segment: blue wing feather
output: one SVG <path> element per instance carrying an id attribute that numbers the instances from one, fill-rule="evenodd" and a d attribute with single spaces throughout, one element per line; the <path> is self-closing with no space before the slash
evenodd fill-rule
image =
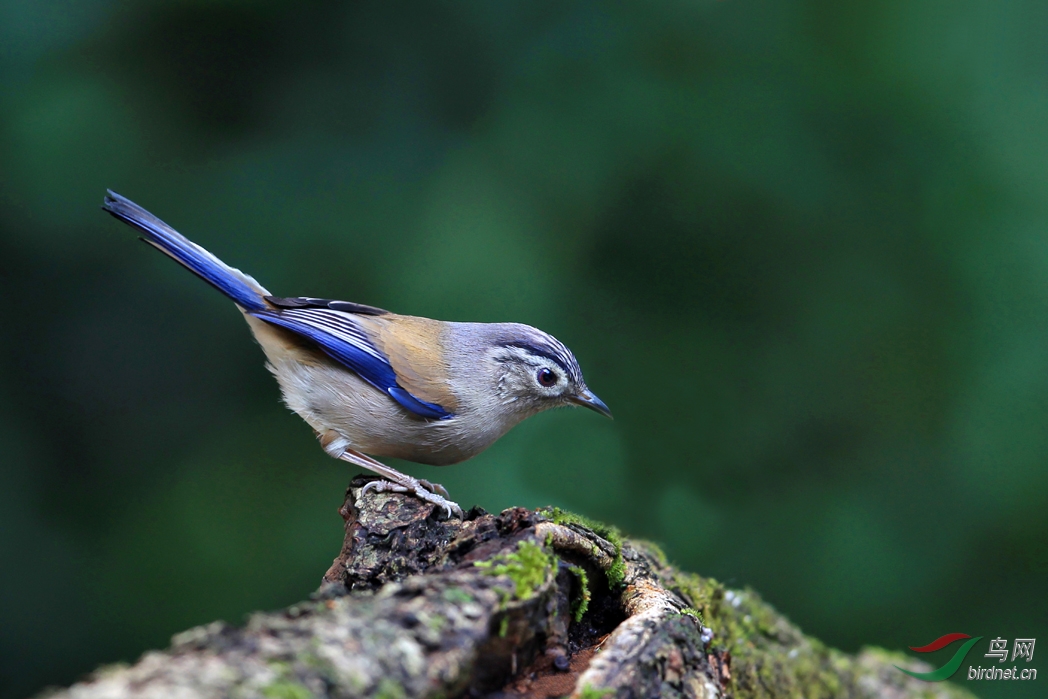
<path id="1" fill-rule="evenodd" d="M 420 400 L 399 386 L 394 386 L 386 389 L 390 396 L 399 403 L 402 407 L 423 417 L 434 419 L 446 419 L 452 417 L 452 414 L 440 406 L 436 404 Z"/>
<path id="2" fill-rule="evenodd" d="M 287 329 L 314 342 L 330 356 L 355 372 L 375 387 L 383 391 L 396 384 L 396 376 L 390 364 L 380 356 L 366 350 L 359 345 L 335 335 L 329 331 L 302 320 L 280 313 L 269 311 L 251 311 L 251 315 L 271 324 Z"/>
<path id="3" fill-rule="evenodd" d="M 453 415 L 439 405 L 420 400 L 398 385 L 397 376 L 388 359 L 370 342 L 362 329 L 346 314 L 332 310 L 311 308 L 307 309 L 296 309 L 249 311 L 250 315 L 298 334 L 317 344 L 326 354 L 353 371 L 370 384 L 388 395 L 404 408 L 422 417 L 433 419 L 447 419 Z"/>

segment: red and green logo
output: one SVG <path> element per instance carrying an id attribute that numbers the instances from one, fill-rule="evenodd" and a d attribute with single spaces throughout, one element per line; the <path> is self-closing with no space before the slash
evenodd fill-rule
<path id="1" fill-rule="evenodd" d="M 953 675 L 959 668 L 970 649 L 983 637 L 979 636 L 974 637 L 961 633 L 947 634 L 924 646 L 916 647 L 909 647 L 912 651 L 920 653 L 929 653 L 937 651 L 962 639 L 970 639 L 960 646 L 949 661 L 938 669 L 928 672 L 915 672 L 896 666 L 895 667 L 906 674 L 918 679 L 931 682 L 944 681 Z"/>

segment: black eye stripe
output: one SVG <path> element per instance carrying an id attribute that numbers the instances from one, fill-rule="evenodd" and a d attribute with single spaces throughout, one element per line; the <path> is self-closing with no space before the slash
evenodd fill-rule
<path id="1" fill-rule="evenodd" d="M 555 367 L 560 369 L 565 375 L 575 377 L 575 380 L 579 380 L 578 371 L 567 365 L 564 359 L 548 349 L 528 343 L 508 343 L 506 346 L 522 349 L 534 356 L 550 361 Z"/>

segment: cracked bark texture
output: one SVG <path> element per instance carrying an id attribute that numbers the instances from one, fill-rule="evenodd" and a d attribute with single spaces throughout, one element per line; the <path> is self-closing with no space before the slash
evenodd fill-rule
<path id="1" fill-rule="evenodd" d="M 953 684 L 918 682 L 892 667 L 930 669 L 903 656 L 872 648 L 849 656 L 806 636 L 751 591 L 729 590 L 714 580 L 674 569 L 654 545 L 620 538 L 615 530 L 554 510 L 509 509 L 496 516 L 475 508 L 462 520 L 442 521 L 434 507 L 400 494 L 372 493 L 359 500 L 359 490 L 370 478 L 359 477 L 350 486 L 342 511 L 346 534 L 342 549 L 311 599 L 281 611 L 255 614 L 239 629 L 219 622 L 175 635 L 170 649 L 146 653 L 134 666 L 107 666 L 70 688 L 49 690 L 45 696 L 82 699 L 239 697 L 243 698 L 374 697 L 392 699 L 415 697 L 686 697 L 699 699 L 764 697 L 959 698 L 972 696 Z"/>

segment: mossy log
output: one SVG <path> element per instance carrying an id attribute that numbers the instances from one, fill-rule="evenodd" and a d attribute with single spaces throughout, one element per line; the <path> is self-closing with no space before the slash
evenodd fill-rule
<path id="1" fill-rule="evenodd" d="M 904 656 L 870 648 L 850 657 L 806 636 L 751 591 L 729 590 L 714 580 L 678 570 L 650 543 L 622 538 L 616 530 L 554 509 L 533 511 L 517 508 L 493 515 L 474 508 L 464 519 L 442 520 L 439 511 L 411 497 L 387 493 L 359 494 L 367 477 L 351 482 L 342 514 L 346 533 L 343 547 L 312 599 L 279 612 L 255 614 L 239 629 L 219 622 L 176 635 L 168 651 L 146 653 L 134 666 L 107 666 L 71 688 L 51 691 L 48 696 L 86 699 L 236 697 L 240 698 L 377 697 L 383 699 L 418 697 L 687 697 L 691 698 L 818 697 L 971 697 L 967 692 L 946 683 L 930 684 L 907 677 L 892 665 L 916 666 Z"/>

